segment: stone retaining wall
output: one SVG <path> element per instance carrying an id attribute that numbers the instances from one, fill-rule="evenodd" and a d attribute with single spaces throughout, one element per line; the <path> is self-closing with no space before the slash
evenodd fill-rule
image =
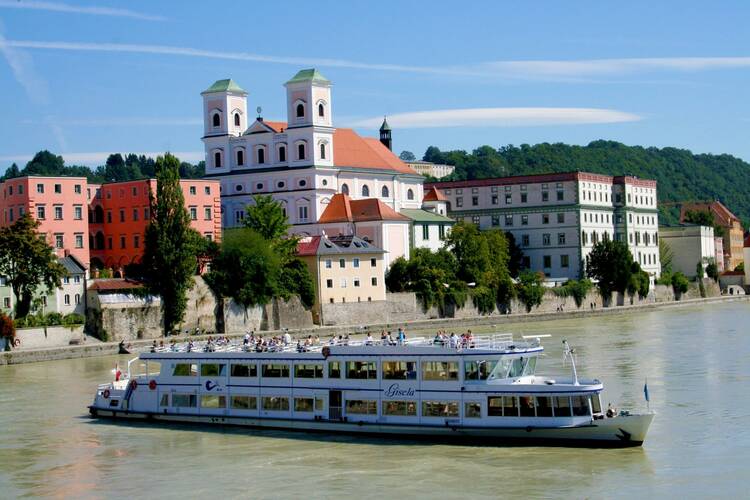
<path id="1" fill-rule="evenodd" d="M 33 328 L 25 328 L 17 329 L 16 333 L 16 337 L 20 342 L 19 350 L 67 346 L 73 343 L 82 343 L 84 340 L 84 330 L 83 325 L 73 327 L 55 326 L 46 327 L 46 331 L 43 327 Z"/>

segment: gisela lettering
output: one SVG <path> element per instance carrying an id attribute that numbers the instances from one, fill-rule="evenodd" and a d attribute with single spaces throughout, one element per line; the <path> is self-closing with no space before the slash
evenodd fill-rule
<path id="1" fill-rule="evenodd" d="M 397 383 L 393 383 L 385 391 L 385 397 L 392 397 L 396 396 L 403 397 L 412 397 L 416 394 L 413 388 L 401 389 Z"/>

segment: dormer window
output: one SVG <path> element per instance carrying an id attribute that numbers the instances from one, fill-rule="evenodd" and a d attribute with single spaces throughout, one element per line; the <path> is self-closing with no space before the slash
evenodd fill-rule
<path id="1" fill-rule="evenodd" d="M 319 103 L 318 106 L 318 116 L 322 118 L 325 117 L 325 108 L 323 104 L 324 103 Z"/>
<path id="2" fill-rule="evenodd" d="M 214 128 L 217 128 L 221 126 L 221 118 L 220 113 L 216 112 L 215 112 L 212 117 L 212 124 Z"/>
<path id="3" fill-rule="evenodd" d="M 234 125 L 238 127 L 240 126 L 241 122 L 240 115 L 239 113 L 235 113 L 234 116 Z"/>
<path id="4" fill-rule="evenodd" d="M 412 189 L 408 189 L 407 194 L 407 199 L 410 200 L 414 200 L 414 193 Z"/>
<path id="5" fill-rule="evenodd" d="M 299 118 L 304 118 L 305 115 L 304 110 L 304 104 L 302 103 L 298 103 L 296 106 L 296 117 Z"/>

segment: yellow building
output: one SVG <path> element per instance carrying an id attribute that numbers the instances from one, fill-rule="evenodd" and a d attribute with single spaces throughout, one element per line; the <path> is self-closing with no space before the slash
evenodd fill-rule
<path id="1" fill-rule="evenodd" d="M 353 235 L 330 237 L 324 235 L 304 238 L 298 244 L 297 255 L 307 265 L 316 287 L 316 302 L 313 310 L 320 312 L 320 304 L 351 303 L 385 301 L 386 293 L 384 278 L 384 257 L 385 251 L 363 239 Z"/>

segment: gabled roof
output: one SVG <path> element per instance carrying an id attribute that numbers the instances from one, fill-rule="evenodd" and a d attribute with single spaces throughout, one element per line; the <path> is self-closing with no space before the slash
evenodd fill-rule
<path id="1" fill-rule="evenodd" d="M 715 201 L 711 202 L 702 202 L 686 203 L 681 206 L 681 219 L 684 219 L 685 213 L 690 210 L 705 210 L 709 211 L 714 215 L 717 222 L 724 226 L 731 226 L 735 221 L 739 221 L 739 218 L 733 214 L 730 210 L 719 201 Z"/>
<path id="2" fill-rule="evenodd" d="M 403 208 L 400 213 L 406 216 L 415 222 L 422 223 L 435 223 L 452 224 L 456 222 L 448 217 L 425 210 L 419 209 L 409 209 Z"/>
<path id="3" fill-rule="evenodd" d="M 142 288 L 142 283 L 127 279 L 115 278 L 107 278 L 105 279 L 95 279 L 89 287 L 89 290 L 96 290 L 102 292 L 114 292 L 122 290 L 130 290 Z"/>
<path id="4" fill-rule="evenodd" d="M 243 89 L 235 82 L 231 79 L 221 79 L 223 80 L 218 80 L 206 90 L 201 93 L 203 94 L 207 93 L 230 92 L 235 92 L 247 94 L 247 92 Z"/>
<path id="5" fill-rule="evenodd" d="M 424 197 L 422 201 L 447 201 L 445 197 L 436 187 L 432 186 L 427 192 Z"/>
<path id="6" fill-rule="evenodd" d="M 369 221 L 385 220 L 398 221 L 409 221 L 409 218 L 395 211 L 389 206 L 375 198 L 369 198 L 357 200 L 351 200 L 346 194 L 338 193 L 333 196 L 330 202 L 320 217 L 318 223 L 362 222 Z"/>
<path id="7" fill-rule="evenodd" d="M 323 235 L 304 238 L 299 241 L 297 248 L 297 255 L 302 257 L 306 256 L 329 255 L 354 254 L 384 254 L 384 250 L 361 238 L 353 235 L 346 236 L 342 235 L 331 237 Z"/>
<path id="8" fill-rule="evenodd" d="M 300 70 L 293 78 L 286 82 L 287 84 L 292 83 L 296 83 L 309 81 L 323 83 L 330 83 L 330 81 L 321 74 L 318 70 L 314 68 Z"/>
<path id="9" fill-rule="evenodd" d="M 66 256 L 58 259 L 58 261 L 66 270 L 69 275 L 80 274 L 85 274 L 85 268 L 76 258 L 71 255 Z"/>
<path id="10" fill-rule="evenodd" d="M 252 122 L 243 134 L 244 135 L 248 135 L 254 133 L 260 133 L 264 132 L 271 133 L 279 133 L 283 131 L 286 127 L 286 122 L 269 122 L 262 119 L 256 119 L 253 123 Z"/>

